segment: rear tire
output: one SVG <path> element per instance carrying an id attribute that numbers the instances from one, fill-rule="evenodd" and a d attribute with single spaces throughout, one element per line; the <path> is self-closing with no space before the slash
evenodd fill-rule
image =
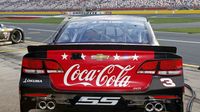
<path id="1" fill-rule="evenodd" d="M 30 108 L 29 110 L 28 105 L 26 102 L 26 104 L 22 102 L 20 102 L 20 112 L 29 112 Z"/>
<path id="2" fill-rule="evenodd" d="M 26 98 L 22 96 L 20 100 L 20 112 L 28 112 L 35 107 L 36 107 L 36 102 L 31 101 L 31 99 L 26 97 Z"/>
<path id="3" fill-rule="evenodd" d="M 23 37 L 23 33 L 19 30 L 14 30 L 11 35 L 10 37 L 10 41 L 11 40 L 13 44 L 16 44 L 22 41 Z"/>

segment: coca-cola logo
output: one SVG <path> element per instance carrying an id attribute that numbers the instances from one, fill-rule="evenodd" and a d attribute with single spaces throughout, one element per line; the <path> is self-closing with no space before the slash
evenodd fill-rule
<path id="1" fill-rule="evenodd" d="M 90 69 L 92 70 L 85 69 L 81 70 L 81 68 L 80 64 L 73 64 L 66 72 L 64 78 L 64 84 L 67 86 L 74 86 L 78 85 L 91 86 L 95 86 L 100 87 L 104 86 L 109 87 L 109 86 L 120 87 L 126 87 L 129 85 L 131 77 L 132 76 L 128 75 L 128 72 L 132 70 L 135 66 L 128 65 L 124 67 L 120 65 L 116 65 L 112 64 L 107 66 L 100 70 Z M 119 72 L 116 72 L 117 71 Z"/>

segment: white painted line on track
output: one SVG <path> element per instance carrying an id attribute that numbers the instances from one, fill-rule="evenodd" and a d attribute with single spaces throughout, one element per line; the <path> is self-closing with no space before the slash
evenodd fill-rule
<path id="1" fill-rule="evenodd" d="M 200 44 L 200 42 L 196 41 L 189 41 L 179 40 L 165 39 L 158 39 L 156 40 L 162 41 L 175 42 L 183 43 L 196 44 Z"/>
<path id="2" fill-rule="evenodd" d="M 19 49 L 15 50 L 17 49 L 10 49 L 4 50 L 0 50 L 0 53 L 4 53 L 13 52 L 19 52 L 27 50 L 25 49 L 27 48 L 23 48 Z"/>
<path id="3" fill-rule="evenodd" d="M 0 46 L 3 45 L 12 44 L 12 42 L 10 41 L 2 41 L 1 43 L 0 41 Z"/>
<path id="4" fill-rule="evenodd" d="M 32 37 L 25 37 L 25 39 L 32 39 Z"/>
<path id="5" fill-rule="evenodd" d="M 189 33 L 185 33 L 175 32 L 171 32 L 159 31 L 155 31 L 153 32 L 157 33 L 170 34 L 187 34 Z M 197 32 L 197 34 L 198 34 L 198 33 Z"/>
<path id="6" fill-rule="evenodd" d="M 185 33 L 181 32 L 183 33 L 179 32 L 171 32 L 159 31 L 154 31 L 155 33 L 166 34 L 171 34 L 184 35 L 200 35 L 200 33 L 192 33 L 194 34 Z"/>
<path id="7" fill-rule="evenodd" d="M 36 31 L 49 32 L 57 32 L 54 30 L 50 30 L 38 29 L 32 28 L 28 28 L 28 30 Z"/>
<path id="8" fill-rule="evenodd" d="M 183 66 L 196 68 L 199 68 L 200 66 L 196 65 L 188 64 L 183 64 Z"/>
<path id="9" fill-rule="evenodd" d="M 8 22 L 2 22 L 0 23 L 7 24 L 17 24 L 15 25 L 21 24 L 19 25 L 25 24 L 27 24 L 30 25 L 28 24 L 32 25 L 30 24 L 39 25 L 56 25 L 58 24 L 46 23 L 20 23 Z"/>

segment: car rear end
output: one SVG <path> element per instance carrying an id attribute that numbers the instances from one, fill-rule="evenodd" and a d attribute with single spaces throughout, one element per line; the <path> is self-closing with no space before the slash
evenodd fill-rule
<path id="1" fill-rule="evenodd" d="M 35 46 L 29 46 L 28 49 L 29 53 L 23 57 L 20 85 L 21 105 L 21 112 L 25 112 L 31 109 L 54 110 L 81 111 L 125 111 L 158 112 L 164 111 L 169 112 L 183 112 L 183 96 L 184 88 L 182 64 L 182 58 L 176 54 L 176 48 L 174 47 L 154 46 L 150 44 L 150 39 L 140 37 L 139 41 L 135 44 L 127 43 L 117 43 L 118 40 L 112 43 L 107 43 L 108 39 L 113 42 L 113 37 L 108 34 L 102 34 L 98 32 L 98 39 L 102 38 L 107 41 L 103 43 L 101 39 L 98 44 L 97 40 L 84 38 L 87 42 L 72 43 L 64 44 L 60 42 L 60 38 L 56 39 L 58 43 L 53 45 Z M 115 25 L 112 27 L 118 27 L 118 22 L 114 21 Z M 76 36 L 67 32 L 68 37 L 71 35 Z M 105 16 L 102 22 L 105 23 Z M 89 34 L 94 36 L 94 32 Z M 144 42 L 143 44 L 139 45 L 140 42 Z M 82 39 L 77 37 L 76 39 L 80 40 Z M 138 24 L 133 27 L 138 27 Z M 124 37 L 130 38 L 125 35 Z M 112 30 L 115 32 L 118 30 Z M 81 37 L 86 33 L 83 33 Z M 62 38 L 62 34 L 59 34 Z M 70 40 L 66 39 L 64 40 L 68 41 Z"/>

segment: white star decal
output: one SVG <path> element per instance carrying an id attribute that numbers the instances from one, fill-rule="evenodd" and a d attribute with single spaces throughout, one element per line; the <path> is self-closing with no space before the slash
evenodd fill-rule
<path id="1" fill-rule="evenodd" d="M 67 60 L 68 55 L 67 55 L 64 53 L 64 54 L 60 56 L 62 56 L 62 60 Z"/>
<path id="2" fill-rule="evenodd" d="M 135 60 L 138 61 L 139 56 L 137 56 L 136 53 L 133 57 L 132 55 L 133 61 Z"/>
<path id="3" fill-rule="evenodd" d="M 120 57 L 117 53 L 114 57 L 113 55 L 114 59 L 115 60 L 119 60 L 120 58 Z"/>
<path id="4" fill-rule="evenodd" d="M 86 54 L 85 56 L 82 52 L 81 57 L 84 61 L 86 56 Z"/>

